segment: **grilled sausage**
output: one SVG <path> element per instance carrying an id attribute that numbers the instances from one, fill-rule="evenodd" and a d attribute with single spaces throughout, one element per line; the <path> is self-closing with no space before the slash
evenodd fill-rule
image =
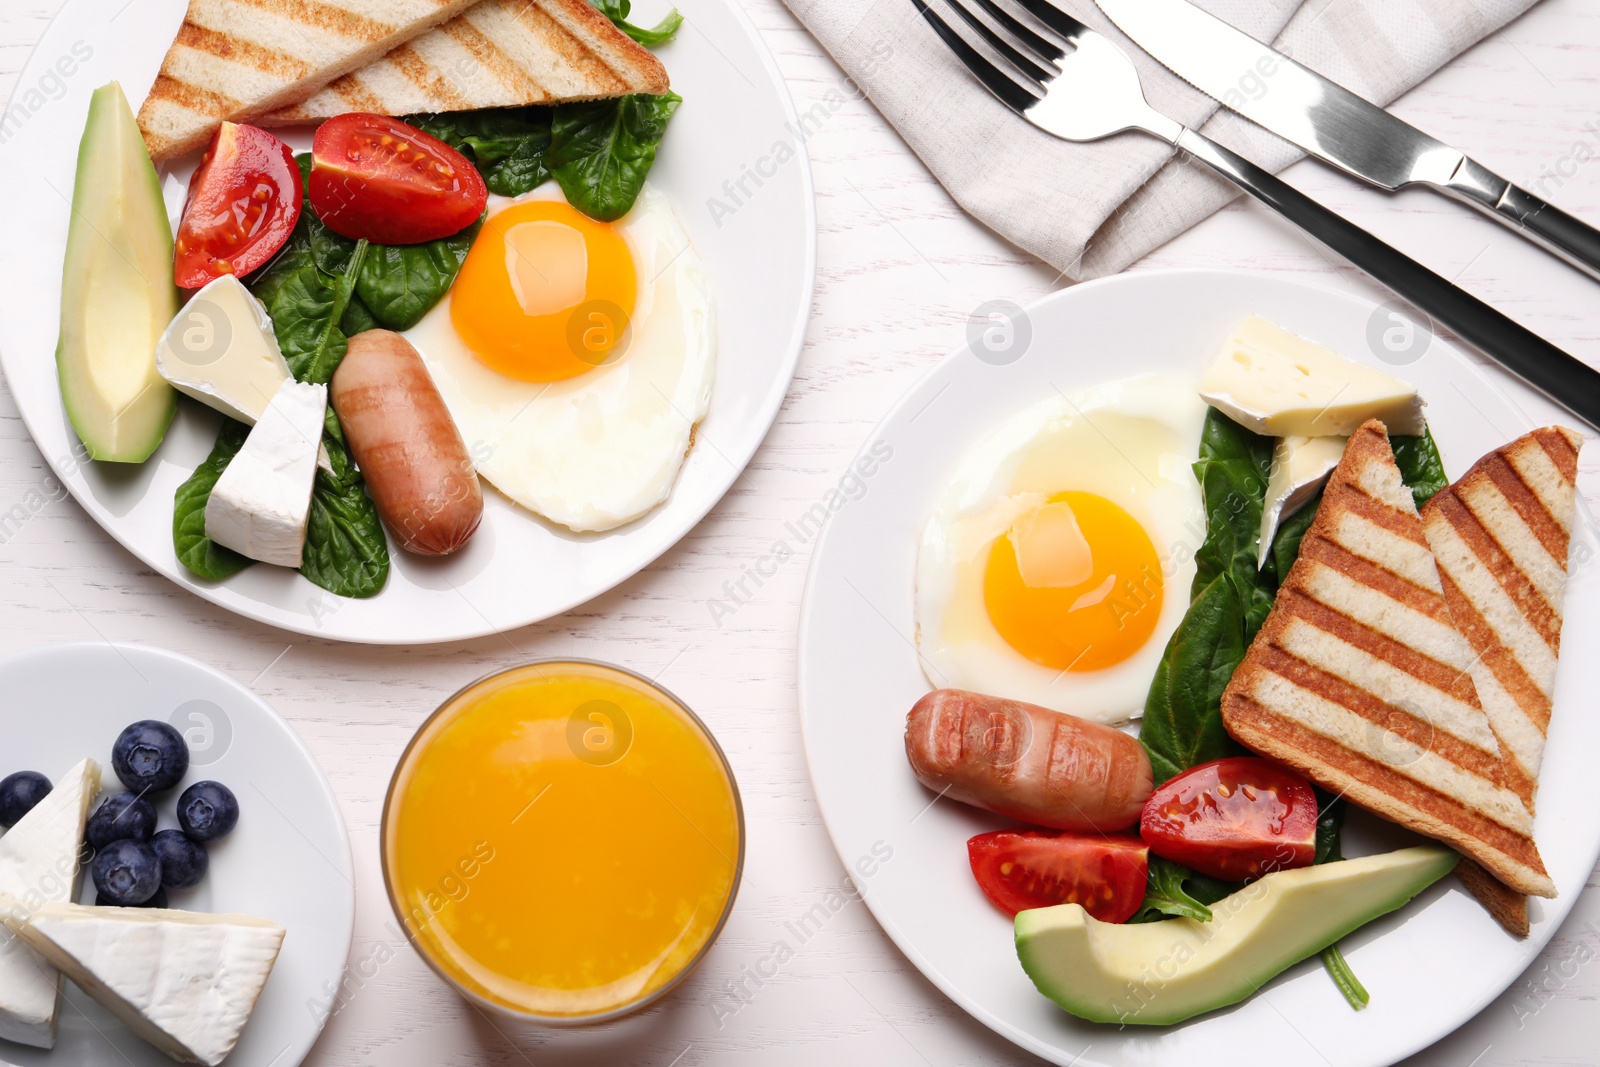
<path id="1" fill-rule="evenodd" d="M 419 353 L 402 335 L 388 331 L 372 330 L 351 337 L 347 353 L 332 378 L 330 398 L 381 518 L 404 550 L 420 555 L 442 556 L 460 549 L 475 532 L 482 518 L 483 500 L 478 477 L 465 445 Z"/>
<path id="2" fill-rule="evenodd" d="M 1013 818 L 1057 829 L 1115 831 L 1135 825 L 1152 790 L 1152 767 L 1140 742 L 1119 730 L 1033 705 L 955 689 L 940 689 L 921 698 L 907 716 L 905 743 L 908 759 L 919 782 L 942 795 Z"/>

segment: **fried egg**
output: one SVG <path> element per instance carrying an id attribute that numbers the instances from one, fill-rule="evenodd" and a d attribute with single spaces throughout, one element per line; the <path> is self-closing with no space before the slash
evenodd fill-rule
<path id="1" fill-rule="evenodd" d="M 631 211 L 613 224 L 591 220 L 566 203 L 553 182 L 515 200 L 492 197 L 488 215 L 449 294 L 407 334 L 430 371 L 481 475 L 505 496 L 551 521 L 579 532 L 607 531 L 638 518 L 666 499 L 691 446 L 693 429 L 708 410 L 715 360 L 715 329 L 703 265 L 665 195 L 646 185 Z"/>
<path id="2" fill-rule="evenodd" d="M 966 451 L 941 489 L 922 533 L 916 569 L 917 644 L 925 672 L 934 684 L 1020 700 L 1102 722 L 1122 722 L 1140 713 L 1166 641 L 1187 611 L 1196 551 L 1207 530 L 1200 491 L 1192 471 L 1206 408 L 1192 383 L 1161 375 L 1146 375 L 1046 399 L 1006 419 Z"/>

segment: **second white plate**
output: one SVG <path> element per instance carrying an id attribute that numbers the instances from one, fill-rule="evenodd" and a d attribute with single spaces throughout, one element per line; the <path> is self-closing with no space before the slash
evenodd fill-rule
<path id="1" fill-rule="evenodd" d="M 1532 904 L 1533 931 L 1525 941 L 1511 938 L 1450 878 L 1340 944 L 1373 998 L 1368 1009 L 1353 1013 L 1314 959 L 1293 967 L 1242 1004 L 1172 1027 L 1108 1027 L 1073 1018 L 1039 995 L 1016 961 L 1011 923 L 982 897 L 968 868 L 965 839 L 1005 821 L 936 796 L 918 784 L 907 766 L 903 741 L 905 713 L 931 687 L 919 667 L 914 643 L 913 575 L 920 528 L 938 490 L 963 450 L 1004 416 L 1054 393 L 1149 371 L 1197 377 L 1234 322 L 1253 312 L 1417 384 L 1428 403 L 1428 420 L 1453 478 L 1482 454 L 1529 429 L 1524 416 L 1459 353 L 1437 338 L 1409 364 L 1382 347 L 1392 322 L 1382 310 L 1354 297 L 1277 278 L 1213 271 L 1131 273 L 1057 292 L 987 338 L 989 350 L 959 349 L 930 371 L 872 432 L 857 469 L 864 489 L 836 513 L 815 550 L 801 622 L 800 705 L 809 767 L 824 818 L 845 868 L 859 872 L 867 906 L 914 965 L 976 1018 L 1030 1051 L 1062 1065 L 1235 1067 L 1243 1049 L 1267 1049 L 1286 1062 L 1368 1067 L 1391 1063 L 1445 1036 L 1496 997 L 1532 962 L 1570 910 L 1600 854 L 1600 813 L 1593 805 L 1590 753 L 1600 750 L 1600 718 L 1588 713 L 1586 697 L 1600 687 L 1600 662 L 1579 652 L 1562 658 L 1539 804 L 1537 840 L 1561 896 Z M 1566 600 L 1563 647 L 1584 651 L 1600 640 L 1600 569 L 1592 562 L 1574 567 Z M 1353 811 L 1344 837 L 1347 856 L 1397 848 L 1404 832 Z M 1586 517 L 1574 535 L 1574 560 L 1594 560 L 1594 529 Z M 1407 348 L 1404 337 L 1390 336 L 1389 347 Z"/>
<path id="2" fill-rule="evenodd" d="M 55 781 L 80 759 L 93 758 L 102 765 L 102 797 L 123 789 L 110 766 L 111 746 L 124 727 L 143 718 L 169 722 L 189 739 L 192 763 L 182 786 L 210 778 L 234 791 L 242 812 L 237 829 L 210 847 L 210 866 L 199 886 L 171 893 L 171 907 L 191 911 L 244 913 L 271 919 L 287 930 L 278 960 L 239 1044 L 227 1060 L 229 1067 L 293 1067 L 305 1057 L 338 1001 L 353 929 L 355 901 L 354 875 L 348 836 L 335 796 L 309 750 L 290 726 L 261 697 L 219 671 L 176 653 L 137 645 L 89 643 L 48 646 L 0 660 L 0 691 L 6 694 L 2 775 L 35 769 Z M 0 1041 L 0 1061 L 22 1067 L 88 1067 L 111 1064 L 150 1067 L 172 1064 L 171 1059 L 145 1042 L 73 984 L 66 983 L 55 1049 L 41 1050 Z M 160 829 L 175 827 L 176 789 L 156 801 Z M 92 905 L 96 893 L 86 871 L 78 902 Z"/>

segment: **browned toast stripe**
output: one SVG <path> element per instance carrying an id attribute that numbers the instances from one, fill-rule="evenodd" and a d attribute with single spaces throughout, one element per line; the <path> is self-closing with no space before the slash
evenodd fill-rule
<path id="1" fill-rule="evenodd" d="M 1472 681 L 1474 651 L 1454 625 L 1416 508 L 1397 468 L 1382 424 L 1372 420 L 1352 435 L 1269 616 L 1223 695 L 1222 712 L 1230 733 L 1249 747 L 1294 766 L 1316 782 L 1391 820 L 1449 843 L 1522 892 L 1551 896 L 1555 891 L 1532 839 L 1532 818 L 1522 799 L 1527 783 L 1505 759 Z"/>

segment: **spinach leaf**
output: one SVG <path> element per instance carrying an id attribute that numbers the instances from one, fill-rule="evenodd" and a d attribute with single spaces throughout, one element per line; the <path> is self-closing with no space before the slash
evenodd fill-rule
<path id="1" fill-rule="evenodd" d="M 1168 642 L 1148 695 L 1139 736 L 1150 758 L 1156 782 L 1163 782 L 1194 765 L 1242 752 L 1225 731 L 1220 712 L 1221 694 L 1248 648 L 1245 614 L 1234 586 L 1225 574 L 1219 574 L 1200 592 Z"/>
<path id="2" fill-rule="evenodd" d="M 333 473 L 319 469 L 312 495 L 307 536 L 300 573 L 315 584 L 339 596 L 362 598 L 376 595 L 385 584 L 390 564 L 385 535 L 375 507 L 347 451 L 337 440 L 325 435 L 323 443 L 328 452 Z"/>
<path id="3" fill-rule="evenodd" d="M 1288 518 L 1281 521 L 1275 536 L 1267 561 L 1271 579 L 1275 587 L 1287 579 L 1289 571 L 1298 555 L 1300 545 L 1315 516 L 1321 497 L 1320 492 L 1317 496 Z M 1263 574 L 1264 580 L 1269 576 Z"/>
<path id="4" fill-rule="evenodd" d="M 1416 505 L 1419 509 L 1436 493 L 1450 483 L 1430 430 L 1425 429 L 1424 436 L 1392 436 L 1391 444 L 1404 481 L 1412 490 Z"/>
<path id="5" fill-rule="evenodd" d="M 347 338 L 379 327 L 378 321 L 361 299 L 358 293 L 353 295 L 340 320 L 340 329 Z"/>
<path id="6" fill-rule="evenodd" d="M 660 96 L 636 94 L 615 99 L 564 105 L 555 108 L 548 163 L 568 202 L 588 216 L 606 222 L 622 217 L 632 206 L 652 165 L 669 120 L 681 102 L 681 97 L 671 92 Z"/>
<path id="7" fill-rule="evenodd" d="M 550 176 L 546 160 L 551 141 L 552 108 L 547 107 L 528 107 L 414 115 L 404 120 L 468 156 L 479 170 L 491 192 L 508 197 L 519 196 L 544 183 Z"/>
<path id="8" fill-rule="evenodd" d="M 668 42 L 673 38 L 683 22 L 683 16 L 674 8 L 653 28 L 641 28 L 626 21 L 631 9 L 631 0 L 591 0 L 592 4 L 612 21 L 615 26 L 641 45 L 652 47 Z"/>
<path id="9" fill-rule="evenodd" d="M 242 446 L 250 428 L 232 419 L 225 419 L 213 448 L 207 459 L 176 491 L 173 527 L 174 545 L 179 560 L 189 570 L 204 579 L 218 581 L 237 573 L 256 562 L 212 541 L 205 534 L 205 507 L 213 488 L 230 461 Z"/>
<path id="10" fill-rule="evenodd" d="M 481 227 L 479 221 L 453 236 L 421 244 L 405 246 L 371 246 L 360 261 L 355 283 L 356 298 L 350 306 L 360 306 L 377 325 L 396 331 L 411 329 L 446 294 L 453 283 Z"/>
<path id="11" fill-rule="evenodd" d="M 1238 886 L 1194 872 L 1183 866 L 1155 855 L 1150 855 L 1146 898 L 1136 914 L 1126 921 L 1133 923 L 1151 922 L 1173 917 L 1185 917 L 1207 923 L 1212 917 L 1209 905 L 1232 893 Z"/>
<path id="12" fill-rule="evenodd" d="M 1346 802 L 1340 797 L 1333 797 L 1319 788 L 1314 787 L 1319 813 L 1315 839 L 1315 853 L 1314 864 L 1343 860 L 1340 846 L 1340 835 Z"/>

